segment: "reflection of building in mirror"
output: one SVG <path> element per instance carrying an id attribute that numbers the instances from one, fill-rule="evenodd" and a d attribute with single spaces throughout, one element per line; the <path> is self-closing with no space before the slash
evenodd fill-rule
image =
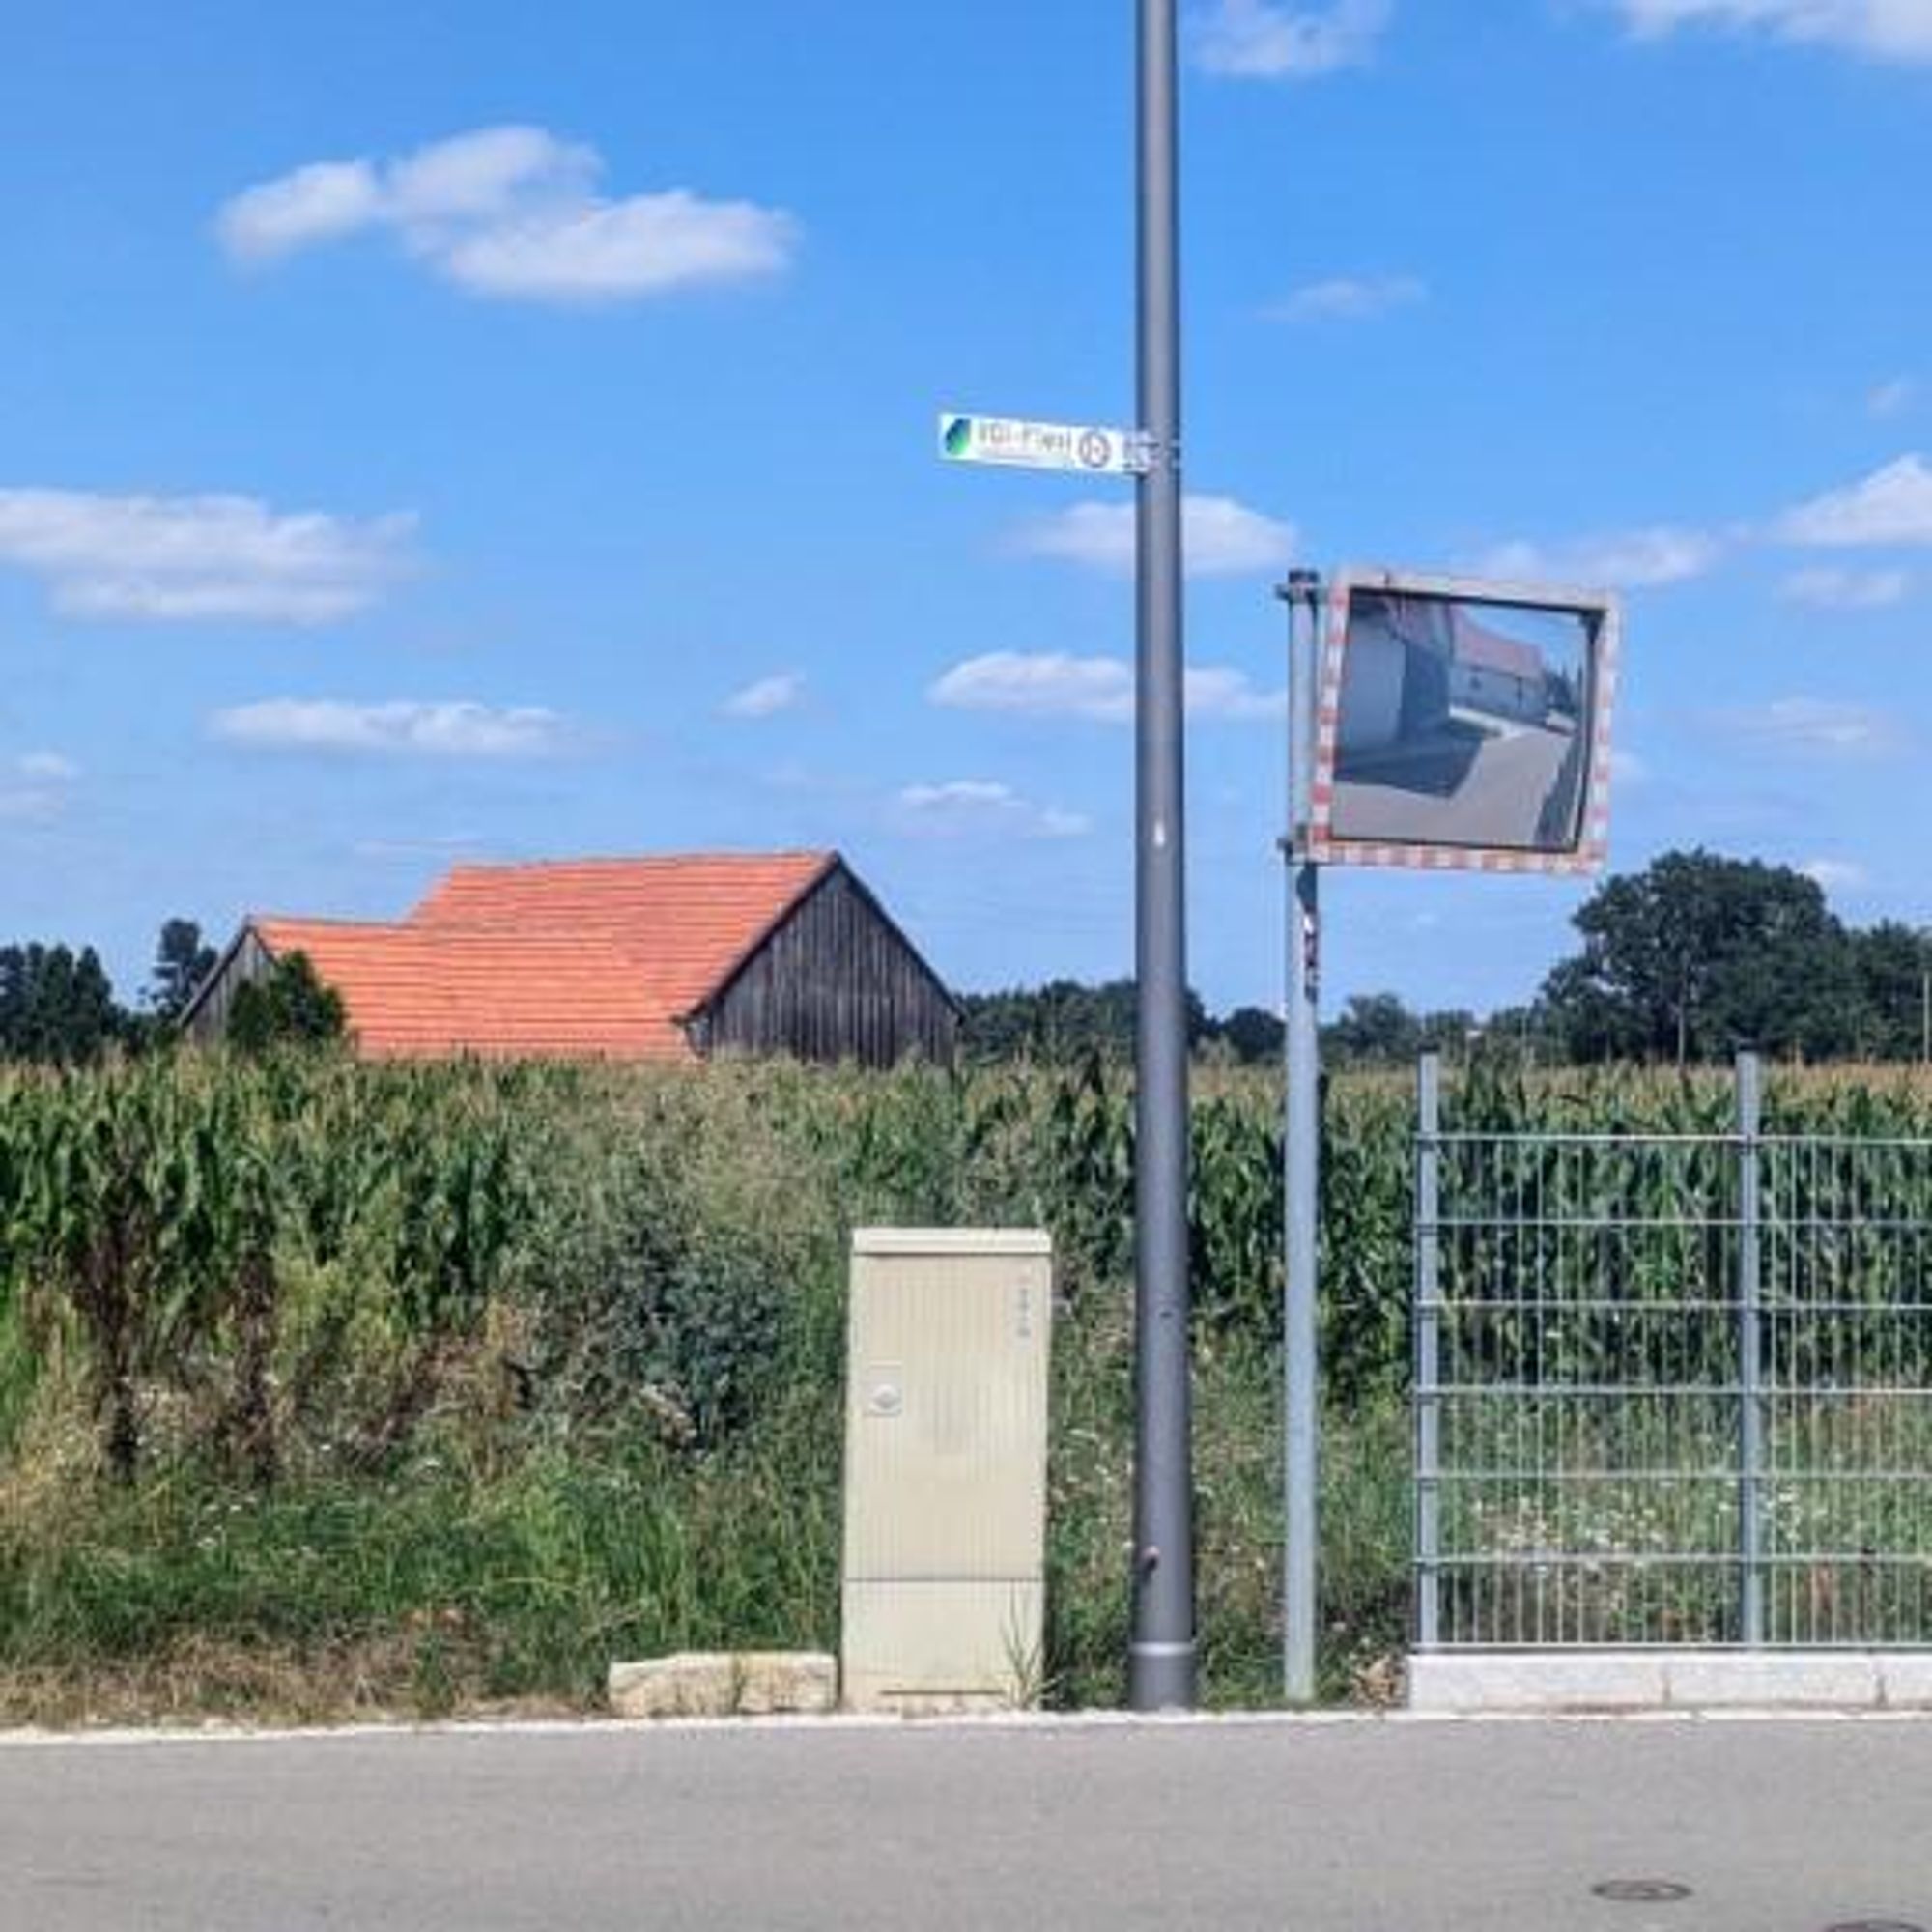
<path id="1" fill-rule="evenodd" d="M 1450 700 L 1483 716 L 1542 725 L 1550 714 L 1551 671 L 1535 646 L 1498 635 L 1474 622 L 1462 608 L 1452 608 L 1455 621 L 1455 651 L 1450 664 Z"/>
<path id="2" fill-rule="evenodd" d="M 1342 668 L 1331 835 L 1340 839 L 1562 851 L 1577 843 L 1588 772 L 1583 712 L 1591 634 L 1582 611 L 1515 607 L 1428 595 L 1357 589 L 1350 600 Z"/>

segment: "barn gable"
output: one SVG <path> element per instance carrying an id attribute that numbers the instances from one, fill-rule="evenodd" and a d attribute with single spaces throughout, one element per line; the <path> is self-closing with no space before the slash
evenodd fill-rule
<path id="1" fill-rule="evenodd" d="M 193 992 L 178 1022 L 185 1036 L 199 1045 L 216 1043 L 225 1034 L 236 994 L 243 983 L 265 977 L 273 962 L 251 921 L 244 922 L 216 963 Z"/>
<path id="2" fill-rule="evenodd" d="M 700 1051 L 784 1052 L 805 1060 L 853 1059 L 873 1065 L 891 1065 L 910 1054 L 945 1062 L 957 1044 L 958 1009 L 951 994 L 874 897 L 841 861 L 835 861 L 754 946 L 690 1018 Z"/>

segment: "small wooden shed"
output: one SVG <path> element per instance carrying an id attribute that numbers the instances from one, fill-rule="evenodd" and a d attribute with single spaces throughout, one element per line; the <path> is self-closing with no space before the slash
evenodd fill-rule
<path id="1" fill-rule="evenodd" d="M 210 1042 L 223 1034 L 238 986 L 298 951 L 342 997 L 357 1051 L 368 1058 L 547 1057 L 677 1060 L 733 1051 L 885 1065 L 912 1056 L 948 1061 L 955 1046 L 959 1009 L 941 980 L 838 853 L 668 855 L 454 868 L 403 922 L 385 924 L 255 916 L 247 920 L 183 1016 L 189 1037 Z"/>

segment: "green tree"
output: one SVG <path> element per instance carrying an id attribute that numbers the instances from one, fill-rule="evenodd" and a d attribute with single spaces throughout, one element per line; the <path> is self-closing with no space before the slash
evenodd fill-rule
<path id="1" fill-rule="evenodd" d="M 347 1013 L 340 994 L 321 980 L 307 955 L 298 950 L 278 958 L 264 977 L 239 986 L 228 1017 L 227 1041 L 240 1052 L 258 1055 L 286 1045 L 316 1046 L 342 1039 L 347 1030 Z"/>
<path id="2" fill-rule="evenodd" d="M 1235 1009 L 1220 1025 L 1217 1031 L 1236 1059 L 1244 1065 L 1277 1061 L 1284 1051 L 1285 1028 L 1282 1018 L 1273 1011 L 1250 1006 Z"/>
<path id="3" fill-rule="evenodd" d="M 147 995 L 148 1005 L 159 1020 L 171 1024 L 178 1021 L 201 984 L 218 962 L 216 950 L 203 942 L 202 929 L 195 921 L 177 918 L 166 921 L 160 929 Z"/>
<path id="4" fill-rule="evenodd" d="M 1063 1065 L 1095 1051 L 1112 1060 L 1132 1057 L 1136 1035 L 1136 987 L 1131 979 L 1092 985 L 1068 980 L 1055 980 L 1038 987 L 963 997 L 965 1048 L 973 1057 L 985 1060 L 1027 1058 Z M 1198 995 L 1187 993 L 1187 1028 L 1190 1047 L 1208 1037 L 1213 1030 Z"/>
<path id="5" fill-rule="evenodd" d="M 66 946 L 34 944 L 0 947 L 0 1056 L 69 1065 L 95 1060 L 128 1034 L 128 1017 L 116 1004 L 110 980 L 93 948 L 85 948 L 77 954 Z"/>
<path id="6" fill-rule="evenodd" d="M 1608 880 L 1574 918 L 1584 950 L 1551 971 L 1542 998 L 1572 1057 L 1586 1060 L 1631 1057 L 1686 1062 L 1720 1058 L 1748 1045 L 1773 1053 L 1827 1057 L 1853 1049 L 1859 1005 L 1852 945 L 1816 882 L 1790 868 L 1695 851 L 1666 853 L 1642 872 Z"/>
<path id="7" fill-rule="evenodd" d="M 1333 1061 L 1391 1065 L 1412 1059 L 1421 1046 L 1421 1027 L 1416 1016 L 1394 992 L 1350 995 L 1342 1013 L 1322 1031 L 1325 1055 Z"/>
<path id="8" fill-rule="evenodd" d="M 1424 1049 L 1453 1054 L 1463 1053 L 1480 1029 L 1474 1012 L 1460 1009 L 1414 1012 L 1393 992 L 1350 996 L 1341 1015 L 1322 1030 L 1324 1054 L 1337 1065 L 1398 1065 L 1408 1064 Z"/>
<path id="9" fill-rule="evenodd" d="M 1497 1009 L 1485 1021 L 1482 1030 L 1482 1048 L 1486 1055 L 1528 1065 L 1563 1059 L 1565 1043 L 1547 1005 L 1540 1001 L 1532 1004 Z"/>
<path id="10" fill-rule="evenodd" d="M 1874 926 L 1850 933 L 1849 942 L 1858 993 L 1855 1048 L 1862 1057 L 1881 1059 L 1918 1059 L 1925 1052 L 1927 975 L 1932 972 L 1932 936 L 1896 922 L 1883 922 Z"/>

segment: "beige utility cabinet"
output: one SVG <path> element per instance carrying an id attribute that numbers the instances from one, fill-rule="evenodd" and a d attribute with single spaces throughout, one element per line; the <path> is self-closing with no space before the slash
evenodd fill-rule
<path id="1" fill-rule="evenodd" d="M 1037 1696 L 1043 1644 L 1045 1504 L 1052 1265 L 1049 1236 L 1037 1231 L 867 1229 L 853 1235 L 846 1413 L 841 1665 L 843 1702 L 853 1710 L 1011 1707 Z"/>

